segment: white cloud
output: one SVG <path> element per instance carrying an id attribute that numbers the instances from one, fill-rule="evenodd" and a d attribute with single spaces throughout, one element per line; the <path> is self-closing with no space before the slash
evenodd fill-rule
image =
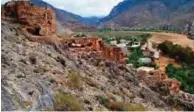
<path id="1" fill-rule="evenodd" d="M 47 2 L 58 8 L 63 9 L 70 12 L 83 16 L 87 17 L 88 16 L 104 16 L 108 15 L 112 8 L 120 2 L 124 0 L 42 0 Z M 11 1 L 9 0 L 2 0 L 1 4 L 2 3 L 5 3 L 7 1 Z"/>

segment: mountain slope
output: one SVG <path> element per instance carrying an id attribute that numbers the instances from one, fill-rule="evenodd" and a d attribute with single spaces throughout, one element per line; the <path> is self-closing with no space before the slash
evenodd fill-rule
<path id="1" fill-rule="evenodd" d="M 156 28 L 165 25 L 169 24 L 178 25 L 181 23 L 185 25 L 188 20 L 194 21 L 193 14 L 194 13 L 193 9 L 194 5 L 194 1 L 192 0 L 123 0 L 125 1 L 121 2 L 116 6 L 113 9 L 109 15 L 101 20 L 101 22 L 118 24 L 120 26 L 136 28 Z"/>
<path id="2" fill-rule="evenodd" d="M 56 18 L 60 23 L 61 24 L 66 27 L 73 29 L 73 30 L 82 28 L 83 27 L 87 27 L 92 28 L 90 27 L 96 26 L 94 25 L 98 22 L 99 18 L 95 17 L 94 19 L 94 17 L 88 18 L 84 18 L 80 16 L 66 11 L 61 9 L 56 8 L 50 4 L 41 0 L 30 0 L 31 3 L 37 6 L 45 7 L 49 7 L 53 9 L 55 11 L 56 17 Z"/>
<path id="3" fill-rule="evenodd" d="M 94 57 L 93 55 L 89 55 L 85 57 L 79 58 L 71 53 L 68 49 L 61 48 L 54 45 L 41 44 L 36 42 L 29 41 L 26 36 L 25 36 L 20 32 L 19 28 L 22 27 L 20 24 L 5 22 L 7 21 L 2 21 L 2 93 L 2 110 L 6 111 L 21 110 L 30 111 L 45 110 L 58 110 L 56 103 L 56 94 L 61 91 L 64 94 L 71 95 L 76 98 L 76 102 L 78 102 L 78 105 L 83 105 L 79 109 L 88 111 L 97 110 L 110 110 L 101 100 L 107 98 L 111 95 L 115 102 L 122 102 L 126 103 L 142 105 L 148 110 L 171 110 L 170 106 L 163 100 L 159 98 L 160 94 L 149 89 L 143 88 L 138 85 L 139 81 L 138 76 L 134 68 L 124 66 L 124 70 L 120 69 L 119 65 L 102 61 L 100 63 L 105 65 L 101 67 L 96 65 L 99 61 L 98 57 Z M 74 106 L 74 101 L 70 101 L 67 105 L 63 105 L 61 109 L 65 111 L 70 110 Z M 76 75 L 78 79 L 74 82 L 70 82 L 72 77 L 72 75 Z"/>

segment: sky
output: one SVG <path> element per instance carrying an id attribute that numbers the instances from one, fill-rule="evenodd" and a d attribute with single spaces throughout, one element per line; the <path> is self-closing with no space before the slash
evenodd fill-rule
<path id="1" fill-rule="evenodd" d="M 124 0 L 42 0 L 49 3 L 54 6 L 58 8 L 63 9 L 69 12 L 70 12 L 83 16 L 83 17 L 98 16 L 100 17 L 108 15 L 114 6 L 118 4 L 120 2 Z M 8 1 L 12 1 L 10 0 L 1 0 L 1 4 L 3 4 Z"/>

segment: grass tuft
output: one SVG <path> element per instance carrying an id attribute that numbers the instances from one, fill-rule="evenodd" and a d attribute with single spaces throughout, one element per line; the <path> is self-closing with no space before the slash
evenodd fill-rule
<path id="1" fill-rule="evenodd" d="M 81 78 L 80 73 L 72 70 L 70 71 L 69 72 L 68 77 L 69 75 L 68 84 L 69 86 L 75 89 L 83 90 L 82 89 L 83 85 L 82 76 Z"/>
<path id="2" fill-rule="evenodd" d="M 101 98 L 100 101 L 101 104 L 104 105 L 104 106 L 112 111 L 145 111 L 146 109 L 141 105 L 134 104 L 130 104 L 122 102 L 120 102 L 110 101 L 109 99 L 105 98 Z"/>
<path id="3" fill-rule="evenodd" d="M 65 94 L 61 92 L 60 92 L 56 94 L 54 101 L 54 106 L 55 110 L 60 111 L 79 111 L 83 110 L 83 106 L 82 105 L 76 98 L 69 94 Z"/>

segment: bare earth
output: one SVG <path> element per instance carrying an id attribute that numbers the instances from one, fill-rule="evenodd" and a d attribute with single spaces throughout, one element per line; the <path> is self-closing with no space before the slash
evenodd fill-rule
<path id="1" fill-rule="evenodd" d="M 171 41 L 175 44 L 178 44 L 183 46 L 184 47 L 191 47 L 194 51 L 194 40 L 192 40 L 186 37 L 188 36 L 179 34 L 172 33 L 156 33 L 155 32 L 150 34 L 153 34 L 153 37 L 148 40 L 154 43 L 160 43 L 165 41 L 166 40 Z"/>
<path id="2" fill-rule="evenodd" d="M 161 57 L 157 60 L 155 60 L 155 63 L 160 67 L 158 68 L 164 72 L 165 72 L 166 68 L 168 65 L 169 64 L 171 63 L 172 64 L 176 66 L 176 67 L 180 67 L 181 65 L 176 62 L 175 60 L 168 57 L 163 56 L 159 56 Z"/>

